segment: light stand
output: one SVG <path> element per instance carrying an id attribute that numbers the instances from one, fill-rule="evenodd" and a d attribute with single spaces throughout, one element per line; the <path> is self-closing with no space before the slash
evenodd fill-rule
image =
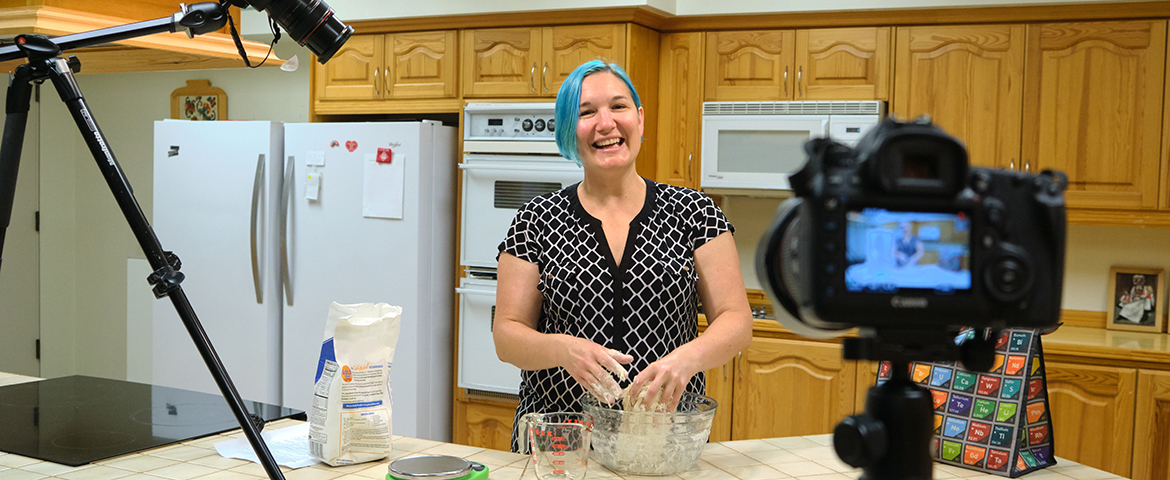
<path id="1" fill-rule="evenodd" d="M 933 471 L 930 445 L 933 435 L 933 400 L 929 391 L 912 381 L 908 369 L 912 360 L 931 361 L 961 360 L 967 370 L 986 371 L 991 367 L 994 356 L 994 335 L 977 336 L 958 345 L 954 342 L 958 333 L 941 330 L 880 330 L 859 338 L 844 339 L 844 358 L 852 360 L 887 360 L 891 362 L 891 378 L 882 384 L 868 389 L 864 413 L 848 417 L 838 424 L 833 433 L 834 447 L 839 457 L 847 464 L 864 469 L 860 480 L 931 480 Z"/>
<path id="2" fill-rule="evenodd" d="M 189 36 L 221 29 L 226 21 L 226 11 L 217 3 L 202 3 L 182 8 L 181 12 L 169 17 L 48 39 L 39 35 L 17 35 L 15 46 L 0 48 L 0 62 L 27 56 L 28 63 L 17 66 L 8 86 L 6 115 L 0 152 L 0 228 L 0 252 L 11 217 L 17 176 L 33 84 L 51 80 L 74 119 L 98 166 L 153 270 L 148 279 L 157 298 L 169 297 L 215 381 L 271 480 L 285 479 L 259 433 L 264 421 L 248 412 L 180 285 L 185 276 L 178 271 L 181 264 L 176 256 L 164 250 L 134 196 L 130 185 L 87 105 L 73 75 L 81 67 L 78 58 L 70 56 L 68 60 L 59 57 L 62 51 L 153 34 L 186 30 Z"/>

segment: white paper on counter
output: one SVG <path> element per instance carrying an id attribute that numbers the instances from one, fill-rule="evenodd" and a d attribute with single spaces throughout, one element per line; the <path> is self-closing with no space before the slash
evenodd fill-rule
<path id="1" fill-rule="evenodd" d="M 305 156 L 306 160 L 306 166 L 325 166 L 325 151 L 307 151 Z"/>
<path id="2" fill-rule="evenodd" d="M 308 200 L 317 200 L 319 196 L 320 185 L 321 181 L 321 173 L 314 171 L 307 174 L 305 186 L 305 198 Z"/>
<path id="3" fill-rule="evenodd" d="M 272 431 L 265 431 L 260 434 L 277 464 L 295 469 L 313 465 L 320 462 L 311 456 L 309 448 L 309 422 L 298 425 Z M 222 457 L 246 460 L 256 463 L 260 463 L 251 445 L 242 433 L 238 438 L 213 444 L 215 449 Z"/>
<path id="4" fill-rule="evenodd" d="M 404 156 L 395 155 L 392 163 L 377 163 L 375 154 L 365 154 L 364 163 L 363 217 L 402 219 L 404 196 Z"/>

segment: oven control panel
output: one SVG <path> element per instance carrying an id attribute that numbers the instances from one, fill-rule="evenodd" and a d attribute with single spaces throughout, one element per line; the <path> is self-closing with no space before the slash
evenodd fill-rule
<path id="1" fill-rule="evenodd" d="M 464 110 L 464 140 L 555 140 L 554 103 L 469 103 Z"/>

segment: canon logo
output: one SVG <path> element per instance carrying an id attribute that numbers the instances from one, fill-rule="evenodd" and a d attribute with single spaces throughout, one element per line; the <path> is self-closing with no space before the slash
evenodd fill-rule
<path id="1" fill-rule="evenodd" d="M 928 299 L 921 297 L 904 297 L 896 296 L 891 299 L 892 308 L 926 308 L 928 305 Z"/>

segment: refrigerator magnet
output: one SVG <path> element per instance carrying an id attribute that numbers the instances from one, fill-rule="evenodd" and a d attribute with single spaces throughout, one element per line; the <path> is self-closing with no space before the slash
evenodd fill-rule
<path id="1" fill-rule="evenodd" d="M 309 172 L 306 178 L 305 189 L 305 196 L 306 200 L 317 200 L 319 196 L 320 182 L 320 172 Z"/>
<path id="2" fill-rule="evenodd" d="M 381 163 L 388 164 L 392 163 L 392 158 L 393 156 L 392 149 L 388 148 L 379 147 L 376 159 L 376 163 Z"/>
<path id="3" fill-rule="evenodd" d="M 358 147 L 358 143 L 354 140 L 348 140 L 345 144 L 346 149 L 350 152 L 354 152 L 357 148 Z"/>

